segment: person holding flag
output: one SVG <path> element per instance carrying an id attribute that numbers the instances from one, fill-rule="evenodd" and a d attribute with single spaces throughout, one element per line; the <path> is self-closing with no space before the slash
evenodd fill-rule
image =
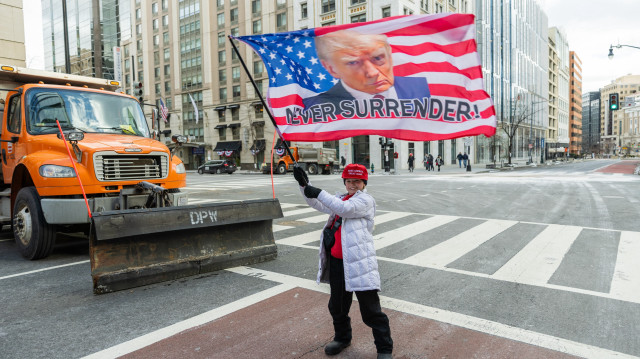
<path id="1" fill-rule="evenodd" d="M 372 329 L 373 336 L 379 359 L 392 358 L 393 343 L 388 317 L 382 312 L 378 293 L 381 289 L 380 277 L 373 239 L 374 218 L 376 210 L 375 200 L 366 190 L 368 175 L 366 167 L 359 164 L 348 164 L 341 175 L 347 192 L 334 197 L 325 191 L 309 185 L 309 180 L 304 170 L 299 166 L 294 167 L 294 176 L 298 183 L 306 201 L 312 208 L 330 215 L 321 236 L 317 282 L 330 283 L 331 292 L 328 307 L 332 317 L 335 335 L 333 340 L 324 347 L 326 355 L 336 355 L 349 346 L 352 339 L 352 329 L 349 314 L 354 292 L 357 297 L 363 322 Z"/>

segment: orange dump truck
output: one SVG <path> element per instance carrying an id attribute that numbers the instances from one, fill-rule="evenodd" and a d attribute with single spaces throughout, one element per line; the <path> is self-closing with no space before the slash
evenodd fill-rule
<path id="1" fill-rule="evenodd" d="M 271 220 L 283 215 L 277 200 L 257 200 L 226 204 L 189 206 L 186 193 L 179 190 L 186 186 L 186 172 L 182 161 L 163 144 L 152 138 L 142 107 L 137 100 L 126 94 L 114 92 L 119 84 L 114 81 L 0 65 L 0 109 L 2 117 L 0 140 L 1 179 L 0 184 L 0 223 L 11 224 L 17 248 L 26 259 L 45 258 L 53 251 L 57 232 L 85 232 L 89 235 L 90 256 L 95 293 L 107 292 L 219 269 L 234 265 L 253 263 L 275 257 L 276 251 L 271 230 Z M 261 229 L 261 235 L 247 233 L 237 227 L 246 226 L 246 221 Z M 174 141 L 178 147 L 184 136 L 174 135 Z M 67 142 L 62 139 L 61 129 Z"/>

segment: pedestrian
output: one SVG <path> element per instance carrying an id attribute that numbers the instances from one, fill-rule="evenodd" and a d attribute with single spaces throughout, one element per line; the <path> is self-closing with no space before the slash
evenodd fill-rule
<path id="1" fill-rule="evenodd" d="M 342 176 L 347 192 L 333 196 L 327 192 L 310 185 L 306 173 L 299 167 L 294 167 L 294 175 L 308 204 L 317 210 L 330 215 L 321 235 L 317 282 L 330 283 L 329 311 L 332 317 L 335 335 L 333 340 L 325 346 L 324 350 L 326 355 L 336 355 L 350 345 L 352 337 L 352 329 L 349 314 L 354 292 L 357 297 L 363 322 L 371 328 L 379 359 L 392 357 L 393 342 L 391 337 L 388 317 L 382 312 L 378 293 L 381 287 L 372 233 L 376 206 L 375 200 L 365 189 L 368 179 L 368 174 L 365 166 L 358 164 L 349 164 L 344 169 Z"/>
<path id="2" fill-rule="evenodd" d="M 457 159 L 459 163 L 459 168 L 462 168 L 462 164 L 463 156 L 461 152 L 459 152 L 458 156 L 457 154 Z"/>
<path id="3" fill-rule="evenodd" d="M 427 155 L 429 156 L 428 162 L 429 166 L 429 170 L 435 171 L 434 166 L 434 158 L 431 154 Z"/>
<path id="4" fill-rule="evenodd" d="M 438 168 L 438 172 L 440 172 L 440 168 L 443 164 L 443 160 L 441 156 L 442 155 L 438 155 L 435 161 L 435 163 Z"/>
<path id="5" fill-rule="evenodd" d="M 425 154 L 423 163 L 424 163 L 425 168 L 428 172 L 429 171 L 428 162 L 428 154 Z"/>
<path id="6" fill-rule="evenodd" d="M 463 163 L 465 168 L 467 167 L 468 159 L 469 158 L 467 154 L 466 155 L 466 151 L 463 155 Z"/>
<path id="7" fill-rule="evenodd" d="M 343 168 L 344 168 L 346 164 L 346 160 L 344 156 L 341 156 L 341 160 L 340 163 L 342 167 Z"/>
<path id="8" fill-rule="evenodd" d="M 412 153 L 410 153 L 409 156 L 408 160 L 409 170 L 411 172 L 413 172 L 414 167 L 414 163 L 415 159 Z"/>

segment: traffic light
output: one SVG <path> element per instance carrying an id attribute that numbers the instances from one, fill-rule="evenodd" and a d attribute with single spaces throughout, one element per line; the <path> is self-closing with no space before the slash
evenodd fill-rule
<path id="1" fill-rule="evenodd" d="M 142 82 L 138 82 L 135 87 L 134 94 L 134 95 L 138 97 L 139 102 L 142 104 L 144 100 L 143 96 L 144 96 L 143 84 Z"/>
<path id="2" fill-rule="evenodd" d="M 379 143 L 382 147 L 385 143 L 385 138 L 383 137 L 379 137 Z"/>
<path id="3" fill-rule="evenodd" d="M 609 95 L 609 104 L 610 110 L 614 111 L 619 109 L 619 97 L 618 93 L 613 93 Z"/>

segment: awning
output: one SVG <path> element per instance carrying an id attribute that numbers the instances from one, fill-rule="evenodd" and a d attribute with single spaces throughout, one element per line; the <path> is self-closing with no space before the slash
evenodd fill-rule
<path id="1" fill-rule="evenodd" d="M 226 106 L 217 106 L 219 107 L 215 107 L 214 110 L 218 111 L 222 111 L 226 109 Z"/>
<path id="2" fill-rule="evenodd" d="M 216 144 L 216 146 L 213 151 L 234 151 L 241 150 L 241 141 L 221 141 Z"/>
<path id="3" fill-rule="evenodd" d="M 273 147 L 278 148 L 284 148 L 282 141 L 280 138 L 278 138 L 275 146 Z M 290 141 L 288 141 L 286 142 L 289 147 L 290 145 Z"/>
<path id="4" fill-rule="evenodd" d="M 228 126 L 226 125 L 218 125 L 214 127 L 214 129 L 218 129 L 225 128 Z"/>
<path id="5" fill-rule="evenodd" d="M 240 107 L 239 104 L 231 104 L 233 105 L 229 105 L 228 108 L 231 109 L 235 109 Z"/>
<path id="6" fill-rule="evenodd" d="M 254 126 L 263 126 L 265 125 L 265 121 L 255 121 L 251 124 Z"/>
<path id="7" fill-rule="evenodd" d="M 250 149 L 252 151 L 256 151 L 264 150 L 265 148 L 265 140 L 263 139 L 258 139 L 260 140 L 255 140 L 253 144 Z"/>
<path id="8" fill-rule="evenodd" d="M 233 123 L 228 125 L 227 126 L 227 127 L 232 128 L 240 127 L 241 125 L 238 123 Z"/>
<path id="9" fill-rule="evenodd" d="M 257 106 L 261 105 L 259 106 L 263 105 L 261 101 L 254 101 L 256 102 L 252 102 L 251 105 L 253 106 Z"/>

